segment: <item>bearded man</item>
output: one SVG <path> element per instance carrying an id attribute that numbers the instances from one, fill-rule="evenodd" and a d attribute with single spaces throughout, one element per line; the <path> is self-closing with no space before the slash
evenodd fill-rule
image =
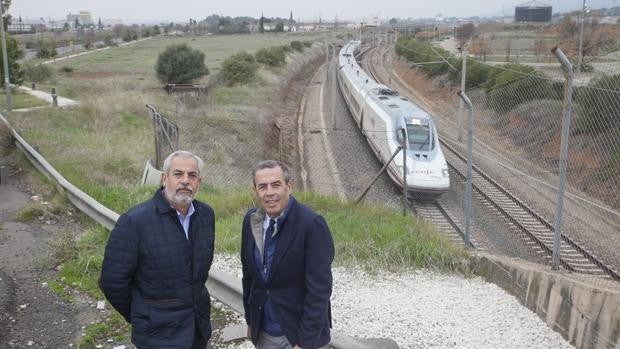
<path id="1" fill-rule="evenodd" d="M 132 326 L 131 335 L 133 344 L 138 348 L 175 348 L 182 349 L 205 348 L 211 335 L 210 316 L 210 296 L 205 284 L 213 258 L 215 222 L 212 207 L 193 199 L 200 186 L 203 162 L 198 156 L 186 151 L 176 151 L 168 156 L 163 164 L 162 184 L 152 198 L 134 207 L 120 216 L 108 239 L 105 251 L 99 283 L 100 287 L 108 301 Z"/>

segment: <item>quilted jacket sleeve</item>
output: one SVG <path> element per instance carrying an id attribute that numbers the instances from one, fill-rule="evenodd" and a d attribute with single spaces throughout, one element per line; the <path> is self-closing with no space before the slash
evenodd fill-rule
<path id="1" fill-rule="evenodd" d="M 100 288 L 111 305 L 125 318 L 127 322 L 130 322 L 131 299 L 131 283 L 137 267 L 138 262 L 139 244 L 139 234 L 129 215 L 121 215 L 110 235 L 106 246 L 99 284 Z"/>

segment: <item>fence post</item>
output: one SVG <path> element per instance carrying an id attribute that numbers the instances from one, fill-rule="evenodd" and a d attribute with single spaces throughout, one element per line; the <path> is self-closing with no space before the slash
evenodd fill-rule
<path id="1" fill-rule="evenodd" d="M 58 105 L 57 95 L 55 87 L 52 87 L 51 93 L 52 101 L 53 106 L 57 107 Z"/>
<path id="2" fill-rule="evenodd" d="M 283 149 L 283 138 L 281 126 L 277 123 L 274 124 L 274 125 L 278 131 L 278 160 L 281 161 L 282 161 Z"/>
<path id="3" fill-rule="evenodd" d="M 407 145 L 408 141 L 405 127 L 401 129 L 402 133 L 403 142 L 402 146 L 403 158 L 403 215 L 407 215 L 407 163 L 406 159 L 407 159 L 406 155 L 407 151 Z"/>
<path id="4" fill-rule="evenodd" d="M 467 106 L 469 111 L 468 126 L 467 153 L 467 175 L 466 182 L 465 205 L 465 245 L 470 246 L 472 207 L 472 178 L 473 156 L 472 154 L 473 150 L 473 135 L 474 121 L 473 106 L 469 98 L 463 91 L 459 91 L 458 94 Z"/>
<path id="5" fill-rule="evenodd" d="M 461 85 L 461 91 L 465 94 L 466 82 L 466 75 L 467 53 L 465 47 L 461 47 L 462 60 Z M 461 98 L 459 102 L 459 107 L 458 130 L 458 141 L 461 142 L 462 140 L 462 136 L 463 114 L 463 99 Z M 462 45 L 465 46 L 465 44 Z"/>
<path id="6" fill-rule="evenodd" d="M 559 270 L 560 258 L 561 229 L 562 221 L 563 204 L 565 188 L 567 160 L 568 152 L 568 141 L 572 110 L 573 78 L 573 68 L 570 62 L 559 47 L 555 47 L 551 50 L 561 63 L 566 79 L 564 89 L 564 99 L 562 123 L 560 157 L 558 179 L 558 187 L 554 228 L 554 237 L 552 267 L 553 270 Z"/>

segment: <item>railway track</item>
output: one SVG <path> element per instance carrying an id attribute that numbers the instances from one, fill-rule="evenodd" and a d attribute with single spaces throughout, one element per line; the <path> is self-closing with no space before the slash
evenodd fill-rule
<path id="1" fill-rule="evenodd" d="M 424 198 L 410 197 L 408 201 L 411 208 L 415 215 L 435 225 L 454 243 L 465 246 L 465 231 L 463 226 L 456 216 L 448 207 L 447 203 L 437 198 Z M 374 70 L 373 65 L 363 59 L 364 55 L 370 52 L 373 48 L 367 47 L 361 50 L 357 57 L 362 62 L 361 66 L 377 81 L 381 81 Z M 469 238 L 469 247 L 478 249 L 480 247 L 473 238 Z"/>
<path id="2" fill-rule="evenodd" d="M 511 233 L 520 237 L 526 247 L 532 250 L 546 263 L 551 264 L 555 230 L 551 223 L 532 209 L 525 203 L 480 169 L 473 165 L 472 186 L 477 197 L 490 212 L 494 212 L 504 220 L 510 228 Z M 566 270 L 592 276 L 620 281 L 620 273 L 604 263 L 586 248 L 566 235 L 562 233 L 560 248 L 560 265 Z M 459 149 L 440 136 L 440 142 L 452 174 L 457 174 L 461 180 L 465 180 L 467 161 L 463 149 Z M 378 81 L 382 81 L 371 63 L 381 62 L 386 50 L 378 53 L 379 58 L 370 58 L 365 66 L 369 73 Z M 430 217 L 434 217 L 438 215 L 430 209 L 418 202 L 414 202 L 412 206 L 423 207 L 419 211 Z M 431 218 L 431 222 L 441 222 L 439 218 Z M 437 210 L 441 210 L 440 200 L 436 200 L 438 206 Z M 373 50 L 367 49 L 363 54 L 369 54 Z"/>

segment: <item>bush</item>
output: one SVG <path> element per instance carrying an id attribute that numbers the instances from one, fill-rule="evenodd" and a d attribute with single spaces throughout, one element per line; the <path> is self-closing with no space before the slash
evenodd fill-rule
<path id="1" fill-rule="evenodd" d="M 620 74 L 604 76 L 594 80 L 586 87 L 582 87 L 578 88 L 575 94 L 575 98 L 582 110 L 577 121 L 577 128 L 578 132 L 598 133 L 613 128 L 620 128 L 620 104 L 618 96 L 620 89 Z"/>
<path id="2" fill-rule="evenodd" d="M 291 41 L 290 45 L 292 49 L 297 51 L 302 52 L 304 48 L 304 45 L 299 41 Z"/>
<path id="3" fill-rule="evenodd" d="M 554 82 L 540 74 L 530 67 L 517 64 L 508 64 L 490 70 L 488 79 L 484 86 L 487 93 L 487 104 L 498 112 L 508 112 L 520 104 L 531 100 L 550 99 L 554 99 L 558 100 L 563 98 L 562 87 L 562 83 L 558 82 Z"/>
<path id="4" fill-rule="evenodd" d="M 18 44 L 16 40 L 7 34 L 6 37 L 6 46 L 8 58 L 9 71 L 9 75 L 11 83 L 18 85 L 23 82 L 24 74 L 22 68 L 18 62 L 23 56 L 23 53 Z M 4 81 L 5 78 L 4 69 L 0 69 L 0 80 Z M 4 65 L 3 64 L 4 59 L 3 55 L 0 55 L 0 64 Z"/>
<path id="5" fill-rule="evenodd" d="M 286 57 L 284 51 L 279 47 L 271 47 L 269 48 L 263 48 L 258 50 L 255 55 L 257 62 L 262 63 L 266 65 L 276 67 L 283 66 L 286 61 Z"/>
<path id="6" fill-rule="evenodd" d="M 453 66 L 457 60 L 448 52 L 440 48 L 434 48 L 430 43 L 419 41 L 413 37 L 402 36 L 397 40 L 396 47 L 396 53 L 401 56 L 405 57 L 409 61 L 413 63 L 425 63 L 418 66 L 418 67 L 431 77 L 447 73 L 451 69 L 449 65 L 444 62 L 443 59 L 450 61 Z"/>
<path id="7" fill-rule="evenodd" d="M 312 46 L 312 42 L 310 41 L 305 41 L 301 43 L 306 47 L 310 47 Z"/>
<path id="8" fill-rule="evenodd" d="M 65 73 L 70 73 L 74 71 L 74 68 L 69 66 L 64 66 L 60 68 L 60 72 L 61 71 Z"/>
<path id="9" fill-rule="evenodd" d="M 207 75 L 209 72 L 204 62 L 205 56 L 203 52 L 193 49 L 186 44 L 168 46 L 164 51 L 159 54 L 155 69 L 159 80 L 163 83 L 187 83 L 194 79 Z"/>
<path id="10" fill-rule="evenodd" d="M 36 65 L 29 62 L 29 63 L 24 64 L 23 68 L 24 74 L 27 80 L 33 82 L 40 82 L 44 81 L 48 79 L 52 76 L 52 70 L 46 65 L 40 64 Z"/>
<path id="11" fill-rule="evenodd" d="M 243 84 L 250 82 L 255 78 L 258 67 L 252 56 L 244 51 L 229 57 L 223 61 L 221 73 L 223 78 L 228 85 Z"/>
<path id="12" fill-rule="evenodd" d="M 52 40 L 45 41 L 41 40 L 39 40 L 36 45 L 37 49 L 37 57 L 45 59 L 46 58 L 52 58 L 57 56 L 56 45 L 56 43 Z"/>

